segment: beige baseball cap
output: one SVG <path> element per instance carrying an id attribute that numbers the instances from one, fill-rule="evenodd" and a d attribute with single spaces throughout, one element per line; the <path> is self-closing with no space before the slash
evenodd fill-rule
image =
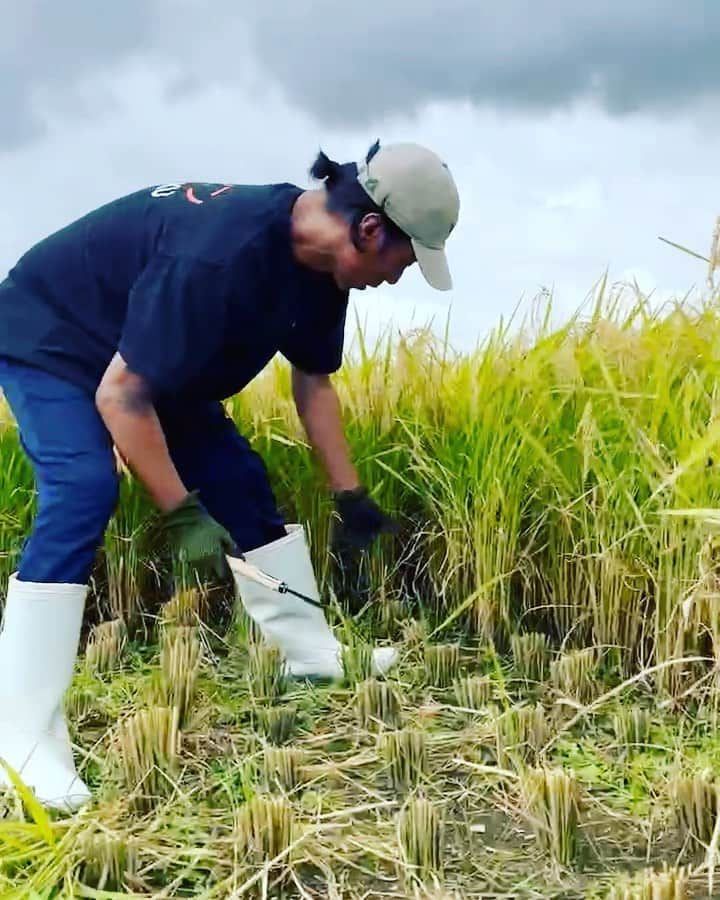
<path id="1" fill-rule="evenodd" d="M 437 290 L 450 290 L 453 286 L 445 251 L 445 243 L 457 222 L 459 214 L 459 194 L 454 180 L 445 162 L 429 149 L 414 143 L 396 143 L 381 147 L 370 158 L 358 163 L 358 181 L 373 200 L 394 223 L 410 237 L 420 268 L 427 282 Z"/>

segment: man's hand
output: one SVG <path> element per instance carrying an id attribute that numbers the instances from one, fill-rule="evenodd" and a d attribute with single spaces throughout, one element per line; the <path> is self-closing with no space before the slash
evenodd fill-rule
<path id="1" fill-rule="evenodd" d="M 336 520 L 333 524 L 332 551 L 341 554 L 349 551 L 365 551 L 379 535 L 385 533 L 397 533 L 399 528 L 395 520 L 385 514 L 369 496 L 364 487 L 335 493 Z"/>
<path id="2" fill-rule="evenodd" d="M 198 498 L 197 493 L 189 493 L 180 504 L 162 516 L 162 523 L 172 556 L 181 570 L 196 571 L 202 580 L 213 578 L 220 580 L 227 574 L 226 552 L 237 555 L 235 543 L 227 530 L 211 517 Z"/>

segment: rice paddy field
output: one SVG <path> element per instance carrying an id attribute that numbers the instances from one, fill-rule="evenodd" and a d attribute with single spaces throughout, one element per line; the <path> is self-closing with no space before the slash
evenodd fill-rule
<path id="1" fill-rule="evenodd" d="M 80 770 L 94 792 L 94 803 L 72 817 L 45 814 L 23 790 L 0 801 L 0 898 L 282 897 L 303 898 L 531 898 L 655 900 L 720 897 L 720 304 L 717 297 L 652 311 L 640 296 L 631 308 L 601 286 L 595 306 L 557 329 L 539 308 L 532 329 L 497 330 L 475 351 L 459 354 L 425 330 L 363 345 L 336 379 L 359 472 L 383 507 L 399 515 L 401 534 L 384 539 L 341 579 L 325 551 L 332 507 L 292 406 L 288 368 L 275 364 L 227 407 L 268 463 L 277 496 L 290 521 L 307 522 L 329 616 L 347 644 L 343 682 L 299 685 L 284 680 L 276 651 L 262 644 L 225 585 L 174 594 L 154 549 L 153 511 L 138 484 L 123 475 L 122 500 L 97 561 L 80 657 L 66 704 Z M 12 571 L 35 506 L 31 475 L 7 410 L 0 415 L 0 586 Z M 384 680 L 370 677 L 368 647 L 371 641 L 398 645 L 402 661 Z"/>

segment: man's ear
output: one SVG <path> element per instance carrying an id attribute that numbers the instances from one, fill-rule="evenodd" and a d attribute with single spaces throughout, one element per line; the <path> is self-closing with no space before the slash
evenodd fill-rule
<path id="1" fill-rule="evenodd" d="M 363 250 L 375 249 L 379 249 L 382 245 L 384 237 L 384 228 L 381 216 L 376 213 L 366 213 L 360 221 L 358 228 L 358 232 L 361 246 Z"/>

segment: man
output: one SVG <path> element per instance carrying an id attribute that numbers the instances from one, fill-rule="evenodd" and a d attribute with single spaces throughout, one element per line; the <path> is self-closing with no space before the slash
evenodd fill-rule
<path id="1" fill-rule="evenodd" d="M 263 463 L 225 415 L 220 401 L 240 391 L 278 351 L 291 362 L 294 400 L 310 441 L 323 464 L 340 514 L 339 543 L 364 549 L 390 522 L 361 487 L 343 435 L 339 404 L 329 376 L 340 367 L 348 290 L 395 283 L 416 260 L 430 284 L 442 290 L 452 286 L 443 247 L 458 218 L 459 196 L 448 167 L 432 151 L 412 143 L 380 147 L 378 141 L 360 164 L 339 164 L 320 153 L 310 173 L 325 184 L 307 192 L 293 185 L 165 184 L 110 202 L 41 242 L 23 256 L 0 287 L 0 383 L 17 420 L 21 442 L 34 467 L 38 490 L 38 513 L 15 575 L 10 578 L 0 643 L 0 753 L 48 806 L 74 810 L 90 796 L 76 772 L 61 703 L 72 676 L 91 566 L 118 497 L 113 443 L 157 504 L 172 553 L 204 576 L 221 573 L 228 563 L 245 607 L 266 638 L 279 646 L 292 676 L 333 678 L 341 675 L 340 647 L 319 608 L 246 579 L 236 565 L 241 556 L 315 601 L 319 597 L 302 526 L 285 524 L 275 502 Z M 375 670 L 385 672 L 396 659 L 392 648 L 378 648 L 374 656 Z"/>

